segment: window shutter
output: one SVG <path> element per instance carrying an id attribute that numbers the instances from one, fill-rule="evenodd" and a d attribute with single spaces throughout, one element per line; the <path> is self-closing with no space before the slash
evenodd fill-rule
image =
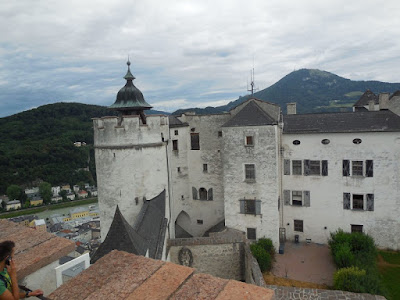
<path id="1" fill-rule="evenodd" d="M 284 193 L 284 205 L 290 205 L 290 190 L 285 190 L 283 191 Z"/>
<path id="2" fill-rule="evenodd" d="M 367 194 L 367 210 L 370 211 L 374 211 L 374 194 Z"/>
<path id="3" fill-rule="evenodd" d="M 240 202 L 240 213 L 244 214 L 245 212 L 245 200 L 239 200 Z"/>
<path id="4" fill-rule="evenodd" d="M 303 191 L 304 205 L 306 207 L 310 207 L 310 191 Z"/>
<path id="5" fill-rule="evenodd" d="M 256 214 L 259 215 L 261 214 L 261 200 L 256 200 Z"/>
<path id="6" fill-rule="evenodd" d="M 211 200 L 209 201 L 213 200 L 213 188 L 210 188 L 208 191 L 208 200 Z"/>
<path id="7" fill-rule="evenodd" d="M 350 176 L 350 161 L 348 160 L 343 160 L 343 176 Z"/>
<path id="8" fill-rule="evenodd" d="M 307 176 L 310 174 L 310 160 L 304 160 L 304 175 Z"/>
<path id="9" fill-rule="evenodd" d="M 350 193 L 343 193 L 343 209 L 350 209 Z"/>
<path id="10" fill-rule="evenodd" d="M 193 199 L 196 200 L 198 199 L 197 194 L 197 189 L 194 187 L 192 187 L 192 189 Z"/>
<path id="11" fill-rule="evenodd" d="M 322 160 L 322 176 L 328 176 L 328 161 L 326 160 Z"/>
<path id="12" fill-rule="evenodd" d="M 284 175 L 290 175 L 290 161 L 289 159 L 285 159 L 284 162 Z"/>
<path id="13" fill-rule="evenodd" d="M 366 160 L 366 177 L 373 177 L 373 160 Z"/>

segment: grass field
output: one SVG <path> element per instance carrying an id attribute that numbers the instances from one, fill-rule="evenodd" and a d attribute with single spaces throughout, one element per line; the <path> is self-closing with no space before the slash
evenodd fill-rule
<path id="1" fill-rule="evenodd" d="M 48 210 L 54 210 L 62 208 L 78 206 L 90 204 L 95 203 L 97 203 L 97 196 L 96 198 L 92 198 L 83 200 L 79 200 L 68 202 L 59 203 L 59 204 L 46 205 L 38 207 L 19 210 L 0 214 L 0 219 L 4 219 L 11 218 L 24 215 L 29 215 L 39 213 Z"/>
<path id="2" fill-rule="evenodd" d="M 386 294 L 388 300 L 395 300 L 400 299 L 400 252 L 386 251 L 380 250 L 379 253 L 378 264 L 378 268 L 380 273 L 382 277 L 383 282 L 387 290 L 387 296 Z"/>

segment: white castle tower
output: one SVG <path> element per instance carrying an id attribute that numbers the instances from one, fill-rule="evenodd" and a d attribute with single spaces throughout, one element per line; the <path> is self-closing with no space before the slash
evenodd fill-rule
<path id="1" fill-rule="evenodd" d="M 118 93 L 115 103 L 108 108 L 118 111 L 119 116 L 97 118 L 93 120 L 94 126 L 94 142 L 97 174 L 98 192 L 98 199 L 100 211 L 102 241 L 104 240 L 112 222 L 117 205 L 128 223 L 132 226 L 135 222 L 144 202 L 158 195 L 164 190 L 166 191 L 166 204 L 165 215 L 169 216 L 168 181 L 167 141 L 169 132 L 168 117 L 164 115 L 156 115 L 146 116 L 143 111 L 152 108 L 144 99 L 141 91 L 134 86 L 133 82 L 135 78 L 130 71 L 130 62 L 128 61 L 128 70 L 125 76 L 126 84 Z"/>

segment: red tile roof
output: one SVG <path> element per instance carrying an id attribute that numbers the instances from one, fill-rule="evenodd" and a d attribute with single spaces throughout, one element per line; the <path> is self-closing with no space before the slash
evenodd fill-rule
<path id="1" fill-rule="evenodd" d="M 58 237 L 50 233 L 38 231 L 24 226 L 24 225 L 5 220 L 0 220 L 0 242 L 7 240 L 11 240 L 15 242 L 16 245 L 14 258 L 17 266 L 17 276 L 21 279 L 30 274 L 55 261 L 71 252 L 75 250 L 75 243 L 72 241 Z"/>
<path id="2" fill-rule="evenodd" d="M 273 299 L 274 294 L 272 290 L 232 280 L 221 279 L 205 274 L 197 273 L 191 268 L 148 258 L 121 251 L 114 250 L 100 259 L 92 266 L 54 291 L 48 298 L 53 300 L 86 299 L 150 299 L 154 300 L 161 299 L 215 299 L 219 300 L 228 299 Z"/>

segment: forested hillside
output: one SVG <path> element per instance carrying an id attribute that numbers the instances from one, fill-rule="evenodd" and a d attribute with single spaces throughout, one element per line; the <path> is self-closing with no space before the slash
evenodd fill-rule
<path id="1" fill-rule="evenodd" d="M 0 119 L 0 194 L 5 192 L 8 185 L 13 184 L 28 186 L 41 180 L 46 181 L 54 185 L 64 183 L 74 184 L 80 181 L 93 183 L 95 174 L 93 146 L 93 134 L 91 118 L 115 114 L 105 107 L 75 103 L 57 103 L 47 105 L 8 117 Z M 86 142 L 87 146 L 75 147 L 74 142 Z"/>

